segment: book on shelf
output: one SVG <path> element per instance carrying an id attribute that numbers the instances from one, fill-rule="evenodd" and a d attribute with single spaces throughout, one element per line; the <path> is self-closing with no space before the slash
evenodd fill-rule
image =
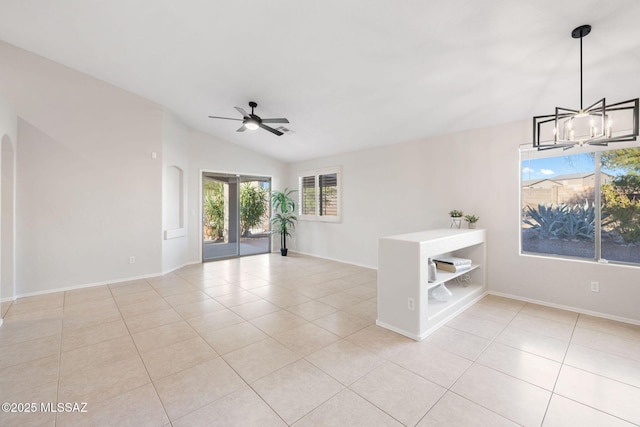
<path id="1" fill-rule="evenodd" d="M 470 270 L 472 266 L 471 264 L 457 265 L 456 265 L 445 263 L 440 262 L 436 260 L 435 262 L 437 269 L 456 273 L 457 272 L 461 272 Z"/>
<path id="2" fill-rule="evenodd" d="M 457 257 L 449 256 L 451 257 L 441 257 L 432 259 L 436 262 L 439 262 L 443 264 L 456 265 L 454 266 L 467 265 L 471 265 L 472 261 L 469 259 Z"/>

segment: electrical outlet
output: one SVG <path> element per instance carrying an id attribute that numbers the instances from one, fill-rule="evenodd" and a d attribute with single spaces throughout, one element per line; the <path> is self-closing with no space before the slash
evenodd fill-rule
<path id="1" fill-rule="evenodd" d="M 593 281 L 591 283 L 591 291 L 594 292 L 599 292 L 599 282 Z"/>
<path id="2" fill-rule="evenodd" d="M 408 298 L 408 309 L 411 310 L 415 310 L 415 302 L 414 298 Z"/>
<path id="3" fill-rule="evenodd" d="M 130 264 L 135 264 L 136 261 L 135 256 L 130 256 L 129 261 Z"/>

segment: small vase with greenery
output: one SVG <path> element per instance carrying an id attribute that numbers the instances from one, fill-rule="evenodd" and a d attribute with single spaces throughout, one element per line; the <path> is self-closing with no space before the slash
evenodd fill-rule
<path id="1" fill-rule="evenodd" d="M 453 210 L 449 212 L 450 218 L 451 216 L 451 221 L 450 228 L 458 228 L 458 230 L 461 226 L 461 220 L 463 216 L 463 212 L 459 210 Z"/>
<path id="2" fill-rule="evenodd" d="M 476 227 L 476 223 L 477 223 L 479 219 L 480 218 L 474 215 L 465 215 L 464 218 L 465 220 L 468 224 L 468 228 L 473 229 Z"/>
<path id="3" fill-rule="evenodd" d="M 286 188 L 283 192 L 275 191 L 273 192 L 271 198 L 273 209 L 273 217 L 270 219 L 273 226 L 272 233 L 280 234 L 281 238 L 281 247 L 280 251 L 282 256 L 287 256 L 286 237 L 291 236 L 291 232 L 295 229 L 295 225 L 297 218 L 294 213 L 295 211 L 295 200 L 290 196 L 298 190 L 289 190 Z"/>

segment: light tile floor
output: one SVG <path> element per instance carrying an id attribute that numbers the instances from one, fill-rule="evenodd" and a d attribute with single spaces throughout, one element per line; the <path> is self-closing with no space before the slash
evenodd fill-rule
<path id="1" fill-rule="evenodd" d="M 36 413 L 0 413 L 0 426 L 130 425 L 135 426 L 332 426 L 487 426 L 619 426 L 640 424 L 640 327 L 489 295 L 420 343 L 376 326 L 376 271 L 294 254 L 288 257 L 269 254 L 187 267 L 162 277 L 20 299 L 9 307 L 0 331 L 0 402 L 37 403 Z M 87 402 L 86 413 L 41 412 L 40 402 Z"/>

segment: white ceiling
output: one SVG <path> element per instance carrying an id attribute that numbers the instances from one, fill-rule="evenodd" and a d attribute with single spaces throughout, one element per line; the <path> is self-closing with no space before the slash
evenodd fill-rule
<path id="1" fill-rule="evenodd" d="M 555 106 L 579 107 L 579 42 L 570 36 L 571 30 L 582 24 L 592 24 L 592 33 L 584 39 L 584 106 L 605 97 L 613 103 L 640 96 L 640 0 L 320 0 L 179 0 L 1 0 L 0 5 L 0 39 L 153 100 L 177 114 L 189 126 L 238 145 L 290 162 L 481 127 L 552 113 Z M 238 133 L 239 122 L 208 119 L 208 115 L 240 117 L 233 106 L 246 108 L 251 99 L 259 103 L 256 113 L 264 117 L 287 117 L 295 133 L 278 137 L 262 130 Z"/>

